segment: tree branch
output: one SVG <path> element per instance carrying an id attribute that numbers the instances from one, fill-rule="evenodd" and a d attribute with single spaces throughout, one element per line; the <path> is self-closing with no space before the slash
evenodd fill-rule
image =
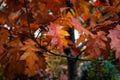
<path id="1" fill-rule="evenodd" d="M 36 39 L 33 39 L 34 41 L 39 47 L 40 48 L 47 52 L 48 52 L 53 55 L 62 57 L 67 58 L 73 59 L 74 61 L 74 59 L 82 61 L 91 61 L 86 59 L 81 59 L 74 57 L 69 56 L 60 54 L 55 54 L 57 53 L 52 52 L 49 50 L 48 50 L 44 47 L 40 45 Z M 80 54 L 83 52 L 85 51 L 81 51 Z"/>
<path id="2" fill-rule="evenodd" d="M 31 38 L 32 36 L 32 31 L 31 30 L 29 17 L 28 13 L 28 9 L 26 0 L 24 0 L 25 10 L 26 8 L 26 14 L 28 26 L 28 28 Z"/>

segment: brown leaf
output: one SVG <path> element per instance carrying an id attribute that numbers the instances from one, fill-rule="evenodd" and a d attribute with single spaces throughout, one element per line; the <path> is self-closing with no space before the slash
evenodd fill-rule
<path id="1" fill-rule="evenodd" d="M 40 0 L 32 0 L 29 4 L 30 5 L 31 11 L 30 12 L 31 13 L 32 17 L 30 20 L 32 20 L 33 17 L 35 24 L 37 23 L 38 24 L 39 23 L 39 24 L 46 24 L 46 23 L 49 23 L 50 21 L 53 21 L 56 18 L 57 15 L 50 9 L 50 7 L 47 6 L 48 3 L 47 3 L 47 0 L 44 1 L 42 0 L 41 2 Z M 51 12 L 50 15 L 49 12 Z M 51 4 L 50 2 L 49 4 Z M 50 1 L 51 2 L 51 1 Z M 54 3 L 53 3 L 54 4 Z"/>
<path id="2" fill-rule="evenodd" d="M 5 24 L 7 21 L 8 14 L 6 12 L 2 12 L 1 10 L 0 15 L 0 24 Z"/>
<path id="3" fill-rule="evenodd" d="M 107 6 L 103 8 L 102 12 L 118 12 L 119 10 L 119 9 L 113 6 Z"/>
<path id="4" fill-rule="evenodd" d="M 8 31 L 4 29 L 0 29 L 0 41 L 3 42 L 7 42 L 8 41 L 8 37 L 9 35 Z"/>
<path id="5" fill-rule="evenodd" d="M 10 11 L 16 11 L 21 9 L 22 7 L 22 5 L 25 5 L 20 1 L 22 0 L 16 0 L 18 1 L 14 0 L 7 0 L 5 1 L 7 5 L 7 6 Z"/>
<path id="6" fill-rule="evenodd" d="M 0 42 L 0 62 L 1 64 L 5 62 L 3 61 L 7 54 L 6 55 L 6 50 L 3 44 L 3 43 Z"/>
<path id="7" fill-rule="evenodd" d="M 94 32 L 101 31 L 105 31 L 110 29 L 114 27 L 115 26 L 111 26 L 114 25 L 118 22 L 116 21 L 106 20 L 108 21 L 105 21 L 102 23 L 96 25 L 90 28 L 90 31 L 96 33 Z"/>
<path id="8" fill-rule="evenodd" d="M 47 7 L 52 10 L 55 14 L 59 12 L 60 8 L 65 6 L 66 5 L 65 0 L 55 0 L 49 1 L 51 0 L 46 0 L 43 2 L 45 2 Z"/>
<path id="9" fill-rule="evenodd" d="M 21 54 L 19 49 L 23 46 L 23 45 L 18 37 L 14 37 L 13 40 L 6 44 L 8 45 L 6 47 L 7 51 L 4 55 L 6 56 L 3 56 L 3 58 L 1 60 L 2 65 L 4 65 L 4 73 L 8 79 L 9 78 L 10 80 L 14 80 L 13 79 L 15 76 L 15 74 L 23 74 L 24 66 L 23 64 L 25 63 L 21 61 L 19 63 L 20 54 Z M 19 69 L 23 71 L 21 71 L 19 73 Z M 19 66 L 20 65 L 22 66 Z"/>
<path id="10" fill-rule="evenodd" d="M 3 52 L 4 54 L 5 49 L 2 43 L 0 41 L 0 56 Z"/>
<path id="11" fill-rule="evenodd" d="M 4 17 L 0 17 L 0 24 L 5 24 L 6 23 L 6 19 Z"/>
<path id="12" fill-rule="evenodd" d="M 36 46 L 35 47 L 36 43 L 30 39 L 28 39 L 25 41 L 25 45 L 19 50 L 21 50 L 25 51 L 21 57 L 20 56 L 20 60 L 25 60 L 26 62 L 25 74 L 31 76 L 35 75 L 35 71 L 37 71 L 41 69 L 45 69 L 46 65 L 44 58 L 45 57 L 42 57 L 38 56 L 35 52 L 39 51 L 39 50 Z"/>
<path id="13" fill-rule="evenodd" d="M 120 58 L 120 26 L 117 26 L 117 27 L 111 30 L 109 30 L 109 33 L 108 38 L 109 36 L 111 40 L 110 44 L 111 48 L 112 49 L 116 51 L 116 58 Z"/>
<path id="14" fill-rule="evenodd" d="M 10 58 L 9 62 L 8 63 L 4 69 L 4 75 L 8 78 L 10 79 L 8 80 L 13 80 L 15 78 L 15 74 L 18 75 L 24 75 L 25 63 L 25 61 L 17 61 L 16 58 L 17 55 L 12 55 Z"/>
<path id="15" fill-rule="evenodd" d="M 11 12 L 8 17 L 9 21 L 9 24 L 15 24 L 18 20 L 19 18 L 22 14 L 23 13 L 22 10 L 19 10 L 15 12 Z"/>
<path id="16" fill-rule="evenodd" d="M 85 51 L 85 55 L 88 55 L 93 58 L 98 59 L 98 57 L 103 57 L 103 58 L 109 53 L 105 53 L 104 55 L 104 51 L 106 51 L 106 46 L 107 48 L 105 41 L 106 43 L 107 39 L 105 36 L 105 33 L 101 31 L 99 32 L 98 33 L 95 38 L 93 38 L 89 39 L 89 40 L 86 46 L 87 46 Z"/>

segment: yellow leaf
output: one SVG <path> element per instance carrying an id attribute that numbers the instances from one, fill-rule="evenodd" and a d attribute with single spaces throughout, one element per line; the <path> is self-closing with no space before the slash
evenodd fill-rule
<path id="1" fill-rule="evenodd" d="M 71 12 L 74 16 L 75 14 L 75 13 L 73 9 L 70 9 Z"/>
<path id="2" fill-rule="evenodd" d="M 69 11 L 66 16 L 69 17 L 73 16 L 72 15 Z"/>
<path id="3" fill-rule="evenodd" d="M 63 30 L 59 30 L 58 33 L 63 36 L 70 36 L 70 35 L 67 31 Z"/>

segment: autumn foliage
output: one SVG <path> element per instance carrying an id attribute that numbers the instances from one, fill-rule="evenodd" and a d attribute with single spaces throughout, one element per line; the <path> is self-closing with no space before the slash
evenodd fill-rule
<path id="1" fill-rule="evenodd" d="M 50 54 L 53 54 L 53 56 L 62 56 L 67 58 L 68 55 L 66 54 L 64 50 L 69 48 L 73 57 L 73 58 L 84 57 L 84 59 L 91 60 L 97 60 L 100 56 L 104 59 L 108 59 L 108 58 L 112 49 L 114 55 L 113 57 L 118 60 L 117 64 L 120 64 L 120 60 L 119 62 L 120 56 L 120 1 L 118 0 L 0 0 L 0 64 L 1 64 L 4 71 L 3 74 L 8 78 L 11 80 L 15 79 L 15 75 L 26 75 L 30 77 L 35 76 L 38 72 L 40 73 L 47 70 L 47 65 L 49 64 L 49 60 Z M 78 31 L 79 35 L 79 36 L 75 41 L 75 42 L 71 40 L 70 28 L 73 28 Z M 37 31 L 37 34 L 34 33 Z M 119 65 L 118 68 L 120 67 Z"/>

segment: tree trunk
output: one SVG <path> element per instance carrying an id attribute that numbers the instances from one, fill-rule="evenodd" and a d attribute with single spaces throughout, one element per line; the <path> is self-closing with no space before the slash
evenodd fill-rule
<path id="1" fill-rule="evenodd" d="M 77 71 L 77 59 L 76 58 L 72 59 L 71 58 L 67 58 L 68 72 L 68 80 L 78 80 Z M 75 28 L 71 28 L 69 29 L 70 39 L 74 42 L 75 42 L 74 29 Z M 65 49 L 65 54 L 66 52 L 67 56 L 73 57 L 71 53 L 70 49 Z M 66 4 L 68 8 L 69 7 L 72 8 L 73 6 L 71 2 L 69 1 L 71 0 L 66 0 Z M 65 10 L 68 12 L 71 12 L 70 9 Z"/>
<path id="2" fill-rule="evenodd" d="M 67 63 L 68 67 L 68 80 L 78 80 L 77 71 L 77 59 L 76 58 L 72 58 L 71 60 L 71 58 L 67 58 L 67 61 L 68 65 Z M 70 39 L 74 42 L 75 42 L 74 33 L 74 28 L 70 28 L 69 32 L 70 36 Z M 70 49 L 65 49 L 65 54 L 66 52 L 67 56 L 73 57 L 71 53 Z"/>
<path id="3" fill-rule="evenodd" d="M 78 80 L 77 73 L 77 60 L 75 59 L 71 59 L 69 58 L 67 59 L 68 63 L 68 80 Z"/>

